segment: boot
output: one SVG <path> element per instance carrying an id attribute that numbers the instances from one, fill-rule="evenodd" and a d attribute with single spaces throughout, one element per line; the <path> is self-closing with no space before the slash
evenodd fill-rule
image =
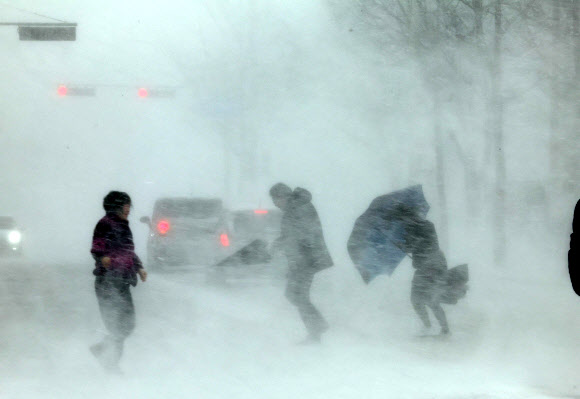
<path id="1" fill-rule="evenodd" d="M 302 346 L 306 346 L 317 345 L 321 344 L 321 335 L 319 334 L 309 334 L 308 336 L 301 341 L 297 343 L 297 345 Z"/>

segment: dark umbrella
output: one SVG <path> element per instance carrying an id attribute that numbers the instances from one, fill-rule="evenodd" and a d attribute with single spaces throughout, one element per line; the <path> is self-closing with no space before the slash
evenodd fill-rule
<path id="1" fill-rule="evenodd" d="M 256 239 L 230 256 L 217 263 L 215 266 L 229 266 L 248 265 L 266 263 L 271 262 L 271 256 L 268 250 L 268 244 L 262 240 Z"/>
<path id="2" fill-rule="evenodd" d="M 395 269 L 400 263 L 406 254 L 401 248 L 405 243 L 405 226 L 398 213 L 402 205 L 406 209 L 425 217 L 430 207 L 425 199 L 421 185 L 416 185 L 375 198 L 371 203 L 369 207 L 356 221 L 347 245 L 349 255 L 366 283 L 368 283 L 381 274 L 391 275 Z"/>

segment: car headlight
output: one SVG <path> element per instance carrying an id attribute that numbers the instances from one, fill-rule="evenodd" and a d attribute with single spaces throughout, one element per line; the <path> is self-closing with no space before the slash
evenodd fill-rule
<path id="1" fill-rule="evenodd" d="M 8 239 L 11 244 L 19 244 L 21 240 L 22 236 L 20 232 L 18 231 L 11 231 L 8 236 Z"/>

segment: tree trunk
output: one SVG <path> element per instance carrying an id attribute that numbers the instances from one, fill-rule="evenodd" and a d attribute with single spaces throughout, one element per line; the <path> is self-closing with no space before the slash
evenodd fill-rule
<path id="1" fill-rule="evenodd" d="M 505 154 L 503 131 L 503 101 L 501 93 L 502 69 L 501 53 L 502 39 L 502 0 L 495 0 L 495 35 L 493 57 L 492 80 L 492 96 L 493 102 L 492 115 L 495 146 L 495 177 L 496 181 L 495 190 L 494 213 L 494 261 L 497 266 L 503 266 L 505 262 L 506 244 L 505 219 L 505 191 L 506 177 Z"/>
<path id="2" fill-rule="evenodd" d="M 580 12 L 580 0 L 573 0 L 572 9 L 573 30 L 574 50 L 574 55 L 575 77 L 577 87 L 580 87 L 580 28 L 579 24 Z"/>
<path id="3" fill-rule="evenodd" d="M 455 134 L 451 132 L 450 139 L 454 147 L 457 155 L 464 168 L 464 182 L 466 193 L 466 209 L 467 217 L 466 221 L 471 225 L 475 225 L 477 223 L 480 213 L 479 189 L 478 178 L 475 165 L 470 160 L 461 146 Z"/>
<path id="4" fill-rule="evenodd" d="M 484 12 L 483 5 L 483 0 L 473 0 L 472 5 L 473 10 L 475 15 L 475 24 L 474 33 L 477 40 L 478 45 L 482 46 L 483 28 L 483 16 Z"/>
<path id="5" fill-rule="evenodd" d="M 440 213 L 439 232 L 438 234 L 441 245 L 444 250 L 448 250 L 448 239 L 449 235 L 448 222 L 448 216 L 446 192 L 445 178 L 444 145 L 441 126 L 441 101 L 438 93 L 434 93 L 434 105 L 433 110 L 435 142 L 436 168 L 437 190 Z"/>
<path id="6" fill-rule="evenodd" d="M 555 179 L 562 174 L 561 149 L 561 144 L 562 138 L 559 121 L 560 119 L 560 99 L 558 87 L 559 74 L 558 71 L 558 59 L 559 51 L 557 51 L 561 46 L 561 40 L 560 11 L 559 0 L 552 0 L 552 19 L 551 23 L 552 37 L 552 50 L 555 55 L 551 57 L 550 74 L 550 155 L 550 173 Z"/>
<path id="7" fill-rule="evenodd" d="M 573 31 L 573 38 L 574 64 L 575 72 L 574 81 L 572 86 L 577 97 L 580 90 L 580 7 L 580 0 L 572 0 L 573 2 L 571 11 L 572 15 Z M 571 137 L 572 141 L 575 145 L 572 148 L 575 160 L 572 160 L 572 186 L 576 188 L 573 192 L 577 192 L 577 187 L 580 185 L 580 171 L 577 165 L 577 159 L 579 158 L 580 150 L 580 145 L 577 140 L 577 135 L 580 130 L 580 101 L 576 100 L 572 104 L 574 115 L 573 129 Z"/>

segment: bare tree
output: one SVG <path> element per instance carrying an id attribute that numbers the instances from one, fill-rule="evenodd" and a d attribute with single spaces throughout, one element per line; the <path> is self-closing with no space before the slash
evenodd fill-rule
<path id="1" fill-rule="evenodd" d="M 489 192 L 492 196 L 494 259 L 499 266 L 504 262 L 506 250 L 507 189 L 508 183 L 505 142 L 504 119 L 509 118 L 512 123 L 515 117 L 504 110 L 525 98 L 528 91 L 545 91 L 552 100 L 550 127 L 552 134 L 552 158 L 558 167 L 553 169 L 559 180 L 577 188 L 580 183 L 580 169 L 577 165 L 580 144 L 577 138 L 580 111 L 579 104 L 580 35 L 578 23 L 580 0 L 358 0 L 356 10 L 360 24 L 372 32 L 370 36 L 382 51 L 392 54 L 397 51 L 415 61 L 430 95 L 433 106 L 433 126 L 439 208 L 443 211 L 442 232 L 445 237 L 447 216 L 445 191 L 446 179 L 444 163 L 450 154 L 450 148 L 465 168 L 466 176 L 492 179 Z M 441 111 L 455 113 L 456 120 L 471 122 L 477 115 L 464 116 L 467 109 L 462 102 L 474 96 L 487 105 L 478 126 L 466 126 L 462 135 L 450 135 L 450 141 L 440 133 L 451 129 L 442 126 Z M 463 145 L 475 133 L 485 140 L 482 166 L 474 166 L 478 147 Z M 529 88 L 522 88 L 521 83 L 512 84 L 510 78 L 524 75 Z M 474 198 L 470 185 L 482 185 L 469 177 L 466 183 L 467 197 Z M 344 0 L 327 0 L 336 3 Z"/>
<path id="2" fill-rule="evenodd" d="M 447 104 L 453 100 L 456 86 L 462 84 L 463 73 L 457 59 L 457 48 L 462 47 L 475 32 L 481 32 L 482 26 L 466 25 L 466 16 L 457 5 L 457 1 L 445 0 L 359 0 L 356 4 L 361 23 L 380 47 L 391 55 L 398 52 L 415 60 L 420 72 L 420 77 L 430 95 L 432 108 L 433 146 L 434 150 L 438 206 L 441 217 L 439 222 L 441 240 L 444 246 L 448 243 L 448 210 L 446 192 L 446 176 L 445 171 L 446 149 L 442 115 Z M 483 0 L 475 0 L 476 6 Z"/>
<path id="3" fill-rule="evenodd" d="M 521 35 L 538 59 L 537 75 L 548 85 L 550 102 L 550 140 L 549 151 L 552 186 L 558 190 L 558 196 L 564 195 L 573 197 L 577 196 L 580 183 L 580 168 L 578 168 L 578 159 L 580 155 L 580 144 L 577 138 L 580 124 L 580 37 L 578 16 L 580 8 L 580 0 L 531 0 L 525 6 L 513 7 L 524 23 Z"/>
<path id="4" fill-rule="evenodd" d="M 571 8 L 571 12 L 573 23 L 574 52 L 575 77 L 577 84 L 580 80 L 580 25 L 580 0 L 572 0 L 573 3 Z"/>

